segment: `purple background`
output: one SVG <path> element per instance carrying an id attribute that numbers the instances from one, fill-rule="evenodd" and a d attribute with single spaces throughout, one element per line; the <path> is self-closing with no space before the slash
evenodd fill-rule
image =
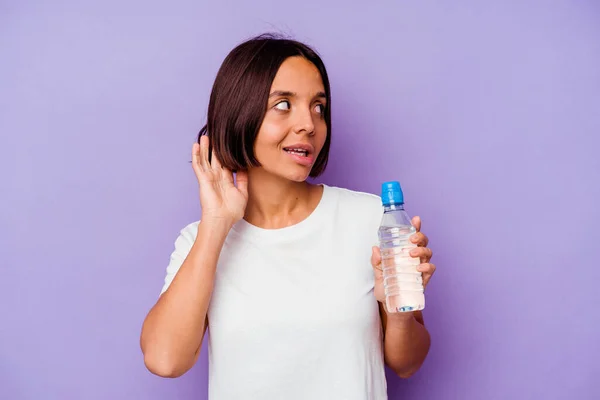
<path id="1" fill-rule="evenodd" d="M 439 268 L 428 292 L 426 318 L 433 340 L 430 356 L 419 373 L 405 382 L 389 374 L 390 398 L 428 400 L 599 399 L 599 311 L 598 226 L 600 118 L 600 3 L 592 1 L 452 1 L 319 2 L 231 1 L 126 2 L 113 0 L 94 5 L 74 1 L 1 3 L 0 8 L 0 152 L 1 190 L 0 399 L 206 399 L 206 352 L 193 370 L 177 380 L 160 379 L 145 370 L 138 344 L 141 322 L 158 295 L 177 230 L 200 216 L 197 185 L 189 163 L 191 145 L 204 120 L 210 88 L 222 59 L 238 41 L 266 30 L 283 31 L 316 46 L 325 59 L 333 85 L 334 132 L 331 164 L 323 179 L 326 183 L 377 193 L 382 180 L 401 179 L 411 214 L 420 214 Z"/>

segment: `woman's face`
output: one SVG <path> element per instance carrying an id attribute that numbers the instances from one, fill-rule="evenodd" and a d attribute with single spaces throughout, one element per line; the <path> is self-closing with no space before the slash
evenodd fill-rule
<path id="1" fill-rule="evenodd" d="M 274 79 L 267 105 L 267 110 L 254 145 L 254 153 L 261 166 L 265 171 L 289 180 L 300 182 L 306 180 L 325 142 L 327 131 L 324 112 L 327 105 L 324 87 L 319 71 L 312 63 L 301 57 L 289 57 L 283 62 Z"/>

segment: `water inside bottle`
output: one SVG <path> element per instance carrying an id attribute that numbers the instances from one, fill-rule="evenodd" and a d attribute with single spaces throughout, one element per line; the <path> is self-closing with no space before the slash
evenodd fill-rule
<path id="1" fill-rule="evenodd" d="M 384 282 L 384 288 L 386 296 L 386 306 L 389 312 L 404 312 L 420 310 L 424 309 L 425 303 L 423 288 L 422 273 L 417 270 L 420 260 L 410 256 L 410 251 L 417 246 L 409 240 L 416 231 L 413 226 L 382 226 L 379 232 Z"/>

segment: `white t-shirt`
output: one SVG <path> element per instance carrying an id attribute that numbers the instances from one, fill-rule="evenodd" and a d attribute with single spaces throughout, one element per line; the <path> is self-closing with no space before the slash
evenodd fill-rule
<path id="1" fill-rule="evenodd" d="M 378 307 L 373 291 L 374 286 L 373 271 L 370 263 L 371 247 L 377 244 L 377 231 L 383 211 L 380 198 L 374 195 L 324 185 L 323 196 L 315 210 L 302 222 L 286 228 L 269 230 L 256 227 L 243 220 L 239 221 L 228 234 L 218 262 L 214 289 L 208 311 L 209 328 L 209 400 L 386 400 L 387 396 L 382 340 L 382 330 Z M 197 233 L 198 221 L 184 228 L 176 241 L 162 291 L 166 290 L 189 252 Z"/>

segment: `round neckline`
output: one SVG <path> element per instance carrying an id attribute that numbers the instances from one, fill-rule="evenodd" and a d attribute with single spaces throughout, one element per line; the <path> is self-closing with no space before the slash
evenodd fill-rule
<path id="1" fill-rule="evenodd" d="M 237 233 L 241 235 L 262 240 L 280 241 L 295 238 L 310 230 L 322 220 L 321 216 L 326 212 L 327 205 L 330 201 L 331 191 L 329 187 L 325 184 L 318 184 L 324 188 L 318 204 L 307 217 L 296 223 L 287 227 L 270 229 L 259 227 L 250 223 L 243 218 L 234 224 L 232 229 Z"/>

